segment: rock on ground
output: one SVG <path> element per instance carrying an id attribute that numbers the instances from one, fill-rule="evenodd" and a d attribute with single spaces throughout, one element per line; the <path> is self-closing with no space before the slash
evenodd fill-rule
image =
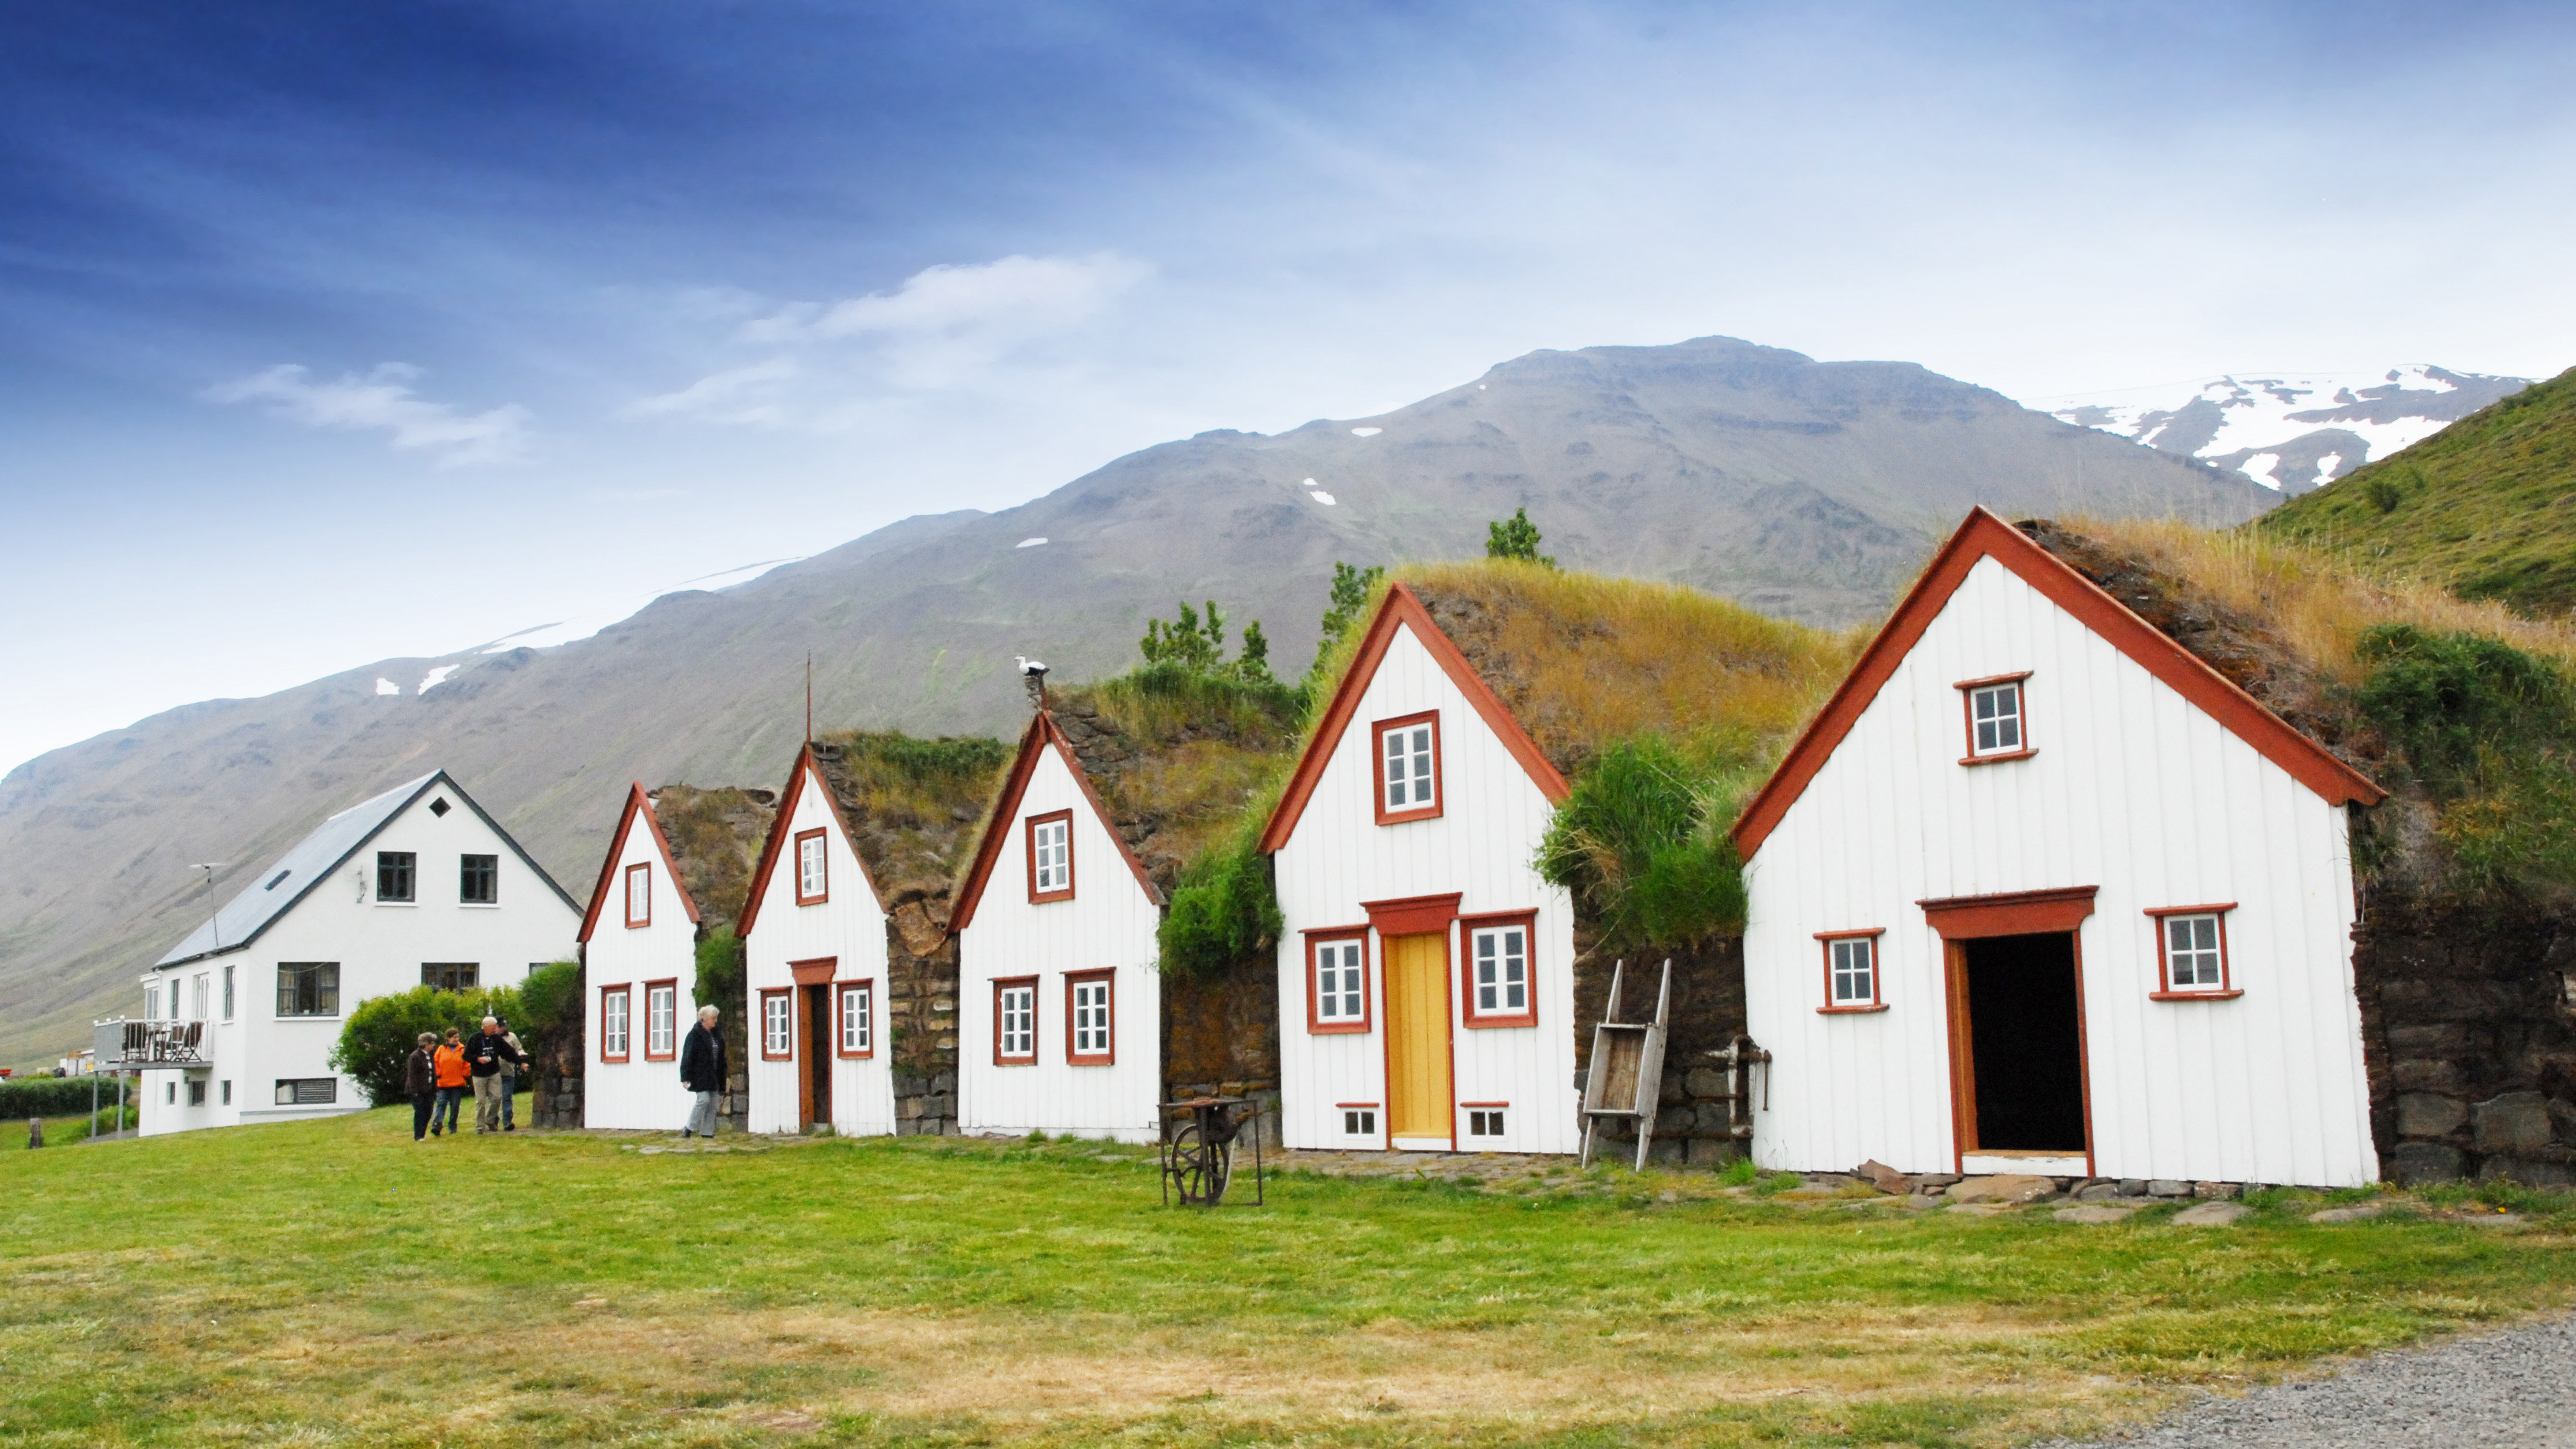
<path id="1" fill-rule="evenodd" d="M 2563 1319 L 2424 1349 L 2379 1354 L 2352 1364 L 2328 1379 L 2259 1387 L 2236 1399 L 2205 1399 L 2132 1436 L 2077 1445 L 2058 1439 L 2042 1449 L 2255 1449 L 2360 1449 L 2364 1446 L 2402 1445 L 2406 1449 L 2539 1449 L 2576 1443 L 2576 1320 Z"/>

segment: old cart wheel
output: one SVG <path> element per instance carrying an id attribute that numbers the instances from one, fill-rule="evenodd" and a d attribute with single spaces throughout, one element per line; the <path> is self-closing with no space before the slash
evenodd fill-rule
<path id="1" fill-rule="evenodd" d="M 1230 1148 L 1226 1144 L 1208 1142 L 1195 1121 L 1180 1128 L 1173 1141 L 1171 1169 L 1182 1203 L 1214 1205 L 1222 1199 L 1230 1174 Z"/>

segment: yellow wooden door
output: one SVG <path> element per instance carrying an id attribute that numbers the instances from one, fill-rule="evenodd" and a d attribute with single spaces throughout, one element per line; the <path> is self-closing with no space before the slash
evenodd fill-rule
<path id="1" fill-rule="evenodd" d="M 1449 1139 L 1453 1135 L 1446 932 L 1388 938 L 1384 944 L 1388 1069 L 1388 1121 L 1390 1136 Z"/>

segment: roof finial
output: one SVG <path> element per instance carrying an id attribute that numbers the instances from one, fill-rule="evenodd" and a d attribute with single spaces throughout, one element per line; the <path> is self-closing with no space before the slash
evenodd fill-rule
<path id="1" fill-rule="evenodd" d="M 805 721 L 803 738 L 809 744 L 813 738 L 812 713 L 813 705 L 812 682 L 812 657 L 810 651 L 806 654 L 805 667 Z"/>

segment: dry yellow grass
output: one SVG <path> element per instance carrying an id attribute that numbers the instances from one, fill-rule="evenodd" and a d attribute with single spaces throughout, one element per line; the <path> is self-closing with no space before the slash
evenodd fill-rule
<path id="1" fill-rule="evenodd" d="M 2215 532 L 2172 521 L 2075 517 L 2060 520 L 2063 526 L 2133 555 L 2201 590 L 2224 606 L 2267 623 L 2321 678 L 2348 685 L 2359 680 L 2353 644 L 2371 626 L 2404 623 L 2427 629 L 2481 634 L 2576 667 L 2576 623 L 2525 619 L 2496 603 L 2464 601 L 2433 582 L 2379 580 L 2329 552 L 2278 541 L 2249 529 Z"/>
<path id="2" fill-rule="evenodd" d="M 1653 732 L 1679 740 L 1719 738 L 1767 759 L 1831 693 L 1868 636 L 1866 630 L 1834 634 L 1766 617 L 1706 592 L 1676 585 L 1557 571 L 1527 563 L 1489 560 L 1403 566 L 1392 573 L 1415 591 L 1558 768 L 1572 772 L 1616 740 Z M 1328 677 L 1338 680 L 1357 654 L 1359 630 L 1330 659 Z"/>

